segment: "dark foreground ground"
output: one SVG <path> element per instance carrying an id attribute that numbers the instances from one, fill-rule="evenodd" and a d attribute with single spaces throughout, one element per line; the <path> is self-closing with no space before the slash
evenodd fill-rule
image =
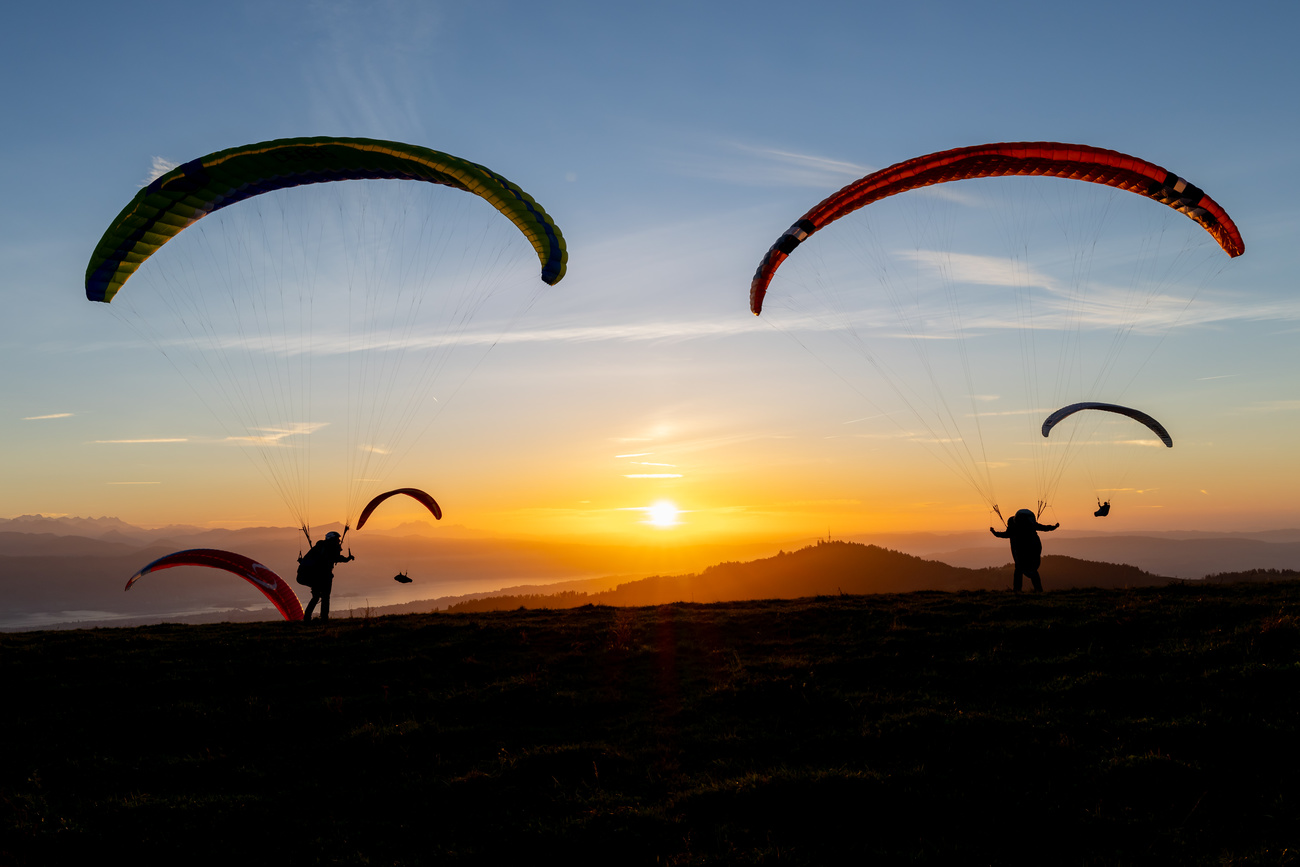
<path id="1" fill-rule="evenodd" d="M 1 635 L 0 864 L 131 862 L 412 864 L 441 863 L 779 863 L 1296 864 L 1300 831 L 1300 584 L 1067 591 L 1034 598 L 989 592 L 836 597 L 789 601 L 395 617 L 307 627 L 283 623 L 141 628 Z"/>

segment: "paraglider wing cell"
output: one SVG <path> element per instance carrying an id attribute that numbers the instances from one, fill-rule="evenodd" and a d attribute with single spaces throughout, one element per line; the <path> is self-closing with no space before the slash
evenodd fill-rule
<path id="1" fill-rule="evenodd" d="M 86 272 L 86 298 L 109 303 L 135 270 L 165 243 L 188 226 L 216 210 L 263 193 L 302 185 L 345 180 L 384 179 L 422 181 L 461 189 L 481 197 L 512 221 L 531 243 L 541 261 L 541 279 L 551 286 L 563 278 L 568 261 L 563 235 L 541 206 L 518 186 L 481 165 L 423 147 L 395 142 L 357 138 L 314 137 L 281 139 L 224 150 L 187 162 L 154 180 L 134 197 L 107 229 L 91 257 Z"/>
<path id="2" fill-rule="evenodd" d="M 1244 241 L 1229 215 L 1200 189 L 1157 165 L 1114 151 L 1082 145 L 1041 142 L 999 143 L 961 148 L 918 157 L 869 174 L 825 199 L 787 230 L 765 254 L 751 282 L 750 307 L 755 316 L 761 313 L 765 293 L 778 267 L 798 245 L 815 232 L 851 212 L 889 196 L 945 182 L 974 178 L 1028 175 L 1059 177 L 1106 185 L 1144 195 L 1187 215 L 1207 230 L 1231 258 L 1244 253 Z"/>
<path id="3" fill-rule="evenodd" d="M 1048 437 L 1053 427 L 1066 418 L 1078 412 L 1086 410 L 1094 410 L 1110 412 L 1126 416 L 1144 425 L 1159 437 L 1166 447 L 1172 448 L 1172 438 L 1163 425 L 1149 415 L 1138 410 L 1113 404 L 1094 402 L 1080 402 L 1058 409 L 1045 419 L 1042 426 L 1042 437 Z"/>
<path id="4" fill-rule="evenodd" d="M 421 490 L 413 488 L 402 488 L 383 493 L 373 498 L 364 508 L 360 515 L 356 528 L 358 531 L 362 528 L 374 510 L 382 503 L 391 497 L 398 495 L 406 495 L 421 503 L 439 521 L 442 517 L 442 511 L 436 501 L 428 494 Z"/>
<path id="5" fill-rule="evenodd" d="M 129 590 L 142 576 L 159 570 L 181 566 L 200 566 L 225 570 L 246 580 L 258 588 L 276 607 L 287 621 L 302 620 L 303 612 L 300 601 L 289 586 L 271 569 L 245 556 L 216 549 L 190 549 L 169 554 L 146 565 L 129 579 L 124 589 Z"/>

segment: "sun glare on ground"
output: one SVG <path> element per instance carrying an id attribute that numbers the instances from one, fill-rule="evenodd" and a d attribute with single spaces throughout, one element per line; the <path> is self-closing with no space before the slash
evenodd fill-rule
<path id="1" fill-rule="evenodd" d="M 671 527 L 678 523 L 679 510 L 673 503 L 666 501 L 660 501 L 651 506 L 646 508 L 647 522 L 657 527 Z"/>

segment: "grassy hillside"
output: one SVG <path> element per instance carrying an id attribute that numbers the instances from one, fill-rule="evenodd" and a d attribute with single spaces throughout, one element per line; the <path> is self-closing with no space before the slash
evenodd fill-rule
<path id="1" fill-rule="evenodd" d="M 150 627 L 0 635 L 6 711 L 0 715 L 0 864 L 74 863 L 120 852 L 140 863 L 534 863 L 548 853 L 568 863 L 880 863 L 1293 864 L 1300 833 L 1300 584 L 1276 583 L 1055 592 L 1036 597 L 980 592 L 835 597 L 804 600 L 391 617 L 308 626 L 284 623 Z"/>

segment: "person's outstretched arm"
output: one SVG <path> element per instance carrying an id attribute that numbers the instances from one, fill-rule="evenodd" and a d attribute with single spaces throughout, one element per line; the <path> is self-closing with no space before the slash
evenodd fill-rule
<path id="1" fill-rule="evenodd" d="M 1056 529 L 1060 526 L 1059 522 L 1051 526 L 1040 524 L 1036 522 L 1036 529 L 1039 531 L 1052 531 Z"/>
<path id="2" fill-rule="evenodd" d="M 995 536 L 999 538 L 1010 538 L 1010 530 L 998 531 L 992 527 L 990 527 L 990 532 Z"/>

